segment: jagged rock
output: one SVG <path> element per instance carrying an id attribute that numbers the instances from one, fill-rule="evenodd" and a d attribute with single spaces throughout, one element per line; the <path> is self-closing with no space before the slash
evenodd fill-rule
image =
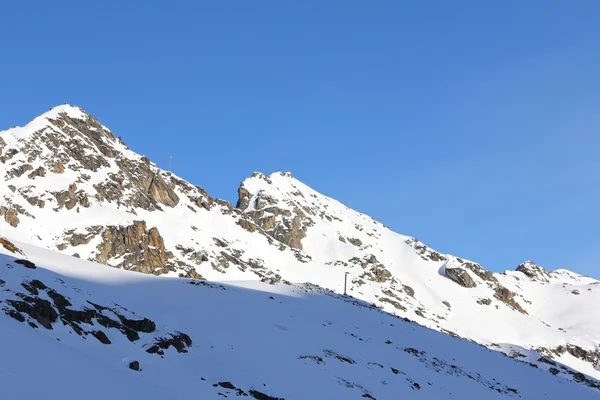
<path id="1" fill-rule="evenodd" d="M 13 227 L 17 227 L 20 221 L 18 217 L 17 216 L 17 211 L 13 208 L 9 208 L 6 212 L 4 216 L 5 222 L 6 222 Z"/>
<path id="2" fill-rule="evenodd" d="M 16 259 L 18 260 L 14 260 L 14 263 L 22 265 L 27 268 L 32 269 L 36 269 L 36 265 L 32 262 L 28 260 L 22 259 Z"/>
<path id="3" fill-rule="evenodd" d="M 508 289 L 502 286 L 498 286 L 495 291 L 495 297 L 506 304 L 511 308 L 519 312 L 524 314 L 528 314 L 526 310 L 524 310 L 520 304 L 514 299 L 514 294 Z"/>
<path id="4" fill-rule="evenodd" d="M 347 239 L 349 243 L 357 247 L 363 246 L 362 245 L 362 241 L 360 239 L 354 238 L 349 238 Z"/>
<path id="5" fill-rule="evenodd" d="M 5 249 L 12 253 L 19 254 L 23 255 L 23 252 L 11 242 L 6 239 L 7 238 L 0 237 L 0 245 Z"/>
<path id="6" fill-rule="evenodd" d="M 178 353 L 187 353 L 187 349 L 192 345 L 192 341 L 190 337 L 186 334 L 181 332 L 175 332 L 175 334 L 170 334 L 170 338 L 160 338 L 156 339 L 155 344 L 145 351 L 151 354 L 155 354 L 164 355 L 164 350 L 165 350 L 172 346 L 176 349 Z"/>
<path id="7" fill-rule="evenodd" d="M 33 166 L 29 164 L 24 164 L 11 170 L 7 172 L 7 175 L 11 177 L 19 177 L 21 176 L 28 171 L 29 171 L 33 170 Z"/>
<path id="8" fill-rule="evenodd" d="M 265 394 L 254 389 L 250 390 L 249 389 L 249 394 L 254 398 L 258 400 L 285 400 L 282 398 L 276 397 Z"/>
<path id="9" fill-rule="evenodd" d="M 395 294 L 390 290 L 383 290 L 382 293 L 383 294 L 388 297 L 379 297 L 379 300 L 383 302 L 391 304 L 394 307 L 399 310 L 403 311 L 407 311 L 407 308 L 403 306 L 400 302 L 401 302 L 401 299 Z"/>
<path id="10" fill-rule="evenodd" d="M 13 157 L 14 155 L 18 154 L 18 150 L 14 149 L 9 149 L 4 155 L 0 156 L 0 162 L 5 163 Z"/>
<path id="11" fill-rule="evenodd" d="M 278 206 L 278 201 L 270 196 L 263 193 L 256 194 L 253 199 L 247 189 L 242 184 L 238 190 L 238 200 L 236 206 L 240 210 L 245 211 L 246 215 L 251 218 L 254 223 L 270 236 L 282 243 L 294 249 L 302 250 L 302 239 L 305 238 L 308 227 L 314 225 L 314 221 L 308 216 L 306 211 L 296 207 L 291 210 L 284 208 Z M 253 176 L 263 179 L 270 182 L 270 179 L 263 175 L 255 173 Z M 253 200 L 253 206 L 250 210 L 250 201 Z"/>
<path id="12" fill-rule="evenodd" d="M 250 194 L 247 189 L 242 186 L 241 185 L 238 189 L 238 200 L 235 207 L 243 210 L 245 210 L 248 208 L 251 195 Z"/>
<path id="13" fill-rule="evenodd" d="M 477 286 L 477 285 L 468 272 L 460 268 L 445 268 L 445 275 L 451 280 L 463 287 L 468 288 L 473 288 Z"/>
<path id="14" fill-rule="evenodd" d="M 179 202 L 179 198 L 175 192 L 165 183 L 160 174 L 156 174 L 153 178 L 148 189 L 151 196 L 154 200 L 165 205 L 172 207 L 176 206 Z"/>
<path id="15" fill-rule="evenodd" d="M 28 177 L 31 179 L 35 179 L 37 177 L 44 177 L 46 173 L 45 168 L 41 167 L 38 167 L 29 174 L 28 173 Z"/>
<path id="16" fill-rule="evenodd" d="M 180 275 L 181 277 L 191 279 L 201 280 L 205 280 L 206 279 L 193 268 L 191 268 L 184 274 Z"/>
<path id="17" fill-rule="evenodd" d="M 245 219 L 240 218 L 237 222 L 238 225 L 244 229 L 252 233 L 253 232 L 255 232 L 257 228 L 256 225 L 250 222 Z"/>
<path id="18" fill-rule="evenodd" d="M 57 174 L 61 174 L 64 173 L 65 167 L 61 161 L 57 161 L 53 166 L 50 171 L 53 173 Z"/>
<path id="19" fill-rule="evenodd" d="M 147 230 L 145 221 L 135 221 L 132 225 L 124 227 L 122 226 L 107 226 L 102 235 L 102 241 L 98 247 L 99 252 L 96 257 L 96 260 L 102 263 L 108 263 L 111 259 L 123 257 L 123 261 L 116 266 L 134 270 L 139 272 L 158 275 L 167 272 L 168 268 L 167 261 L 167 253 L 165 249 L 164 242 L 157 228 L 152 228 Z"/>
<path id="20" fill-rule="evenodd" d="M 444 261 L 448 259 L 439 253 L 431 249 L 427 246 L 422 243 L 416 238 L 410 238 L 405 241 L 406 244 L 415 249 L 422 259 L 426 261 Z"/>
<path id="21" fill-rule="evenodd" d="M 27 314 L 47 329 L 53 329 L 51 324 L 57 320 L 58 314 L 54 309 L 48 300 L 37 298 L 38 297 L 21 296 L 22 300 L 7 300 L 6 302 L 16 310 L 16 311 Z"/>
<path id="22" fill-rule="evenodd" d="M 75 192 L 77 191 L 77 187 L 75 183 L 69 185 L 68 189 L 64 191 L 54 193 L 58 205 L 57 210 L 58 210 L 64 207 L 68 210 L 72 209 L 79 204 L 86 208 L 90 206 L 89 200 L 86 193 L 83 191 Z"/>
<path id="23" fill-rule="evenodd" d="M 516 270 L 524 274 L 532 280 L 536 280 L 542 282 L 549 282 L 549 275 L 545 269 L 537 265 L 531 261 L 526 261 L 518 266 Z"/>
<path id="24" fill-rule="evenodd" d="M 69 230 L 64 233 L 64 237 L 66 238 L 67 242 L 59 245 L 56 247 L 60 250 L 66 249 L 69 245 L 74 247 L 80 245 L 87 244 L 94 238 L 102 232 L 103 228 L 100 226 L 85 227 L 87 233 L 83 234 L 78 232 L 77 234 L 75 230 Z"/>
<path id="25" fill-rule="evenodd" d="M 93 331 L 92 334 L 99 341 L 104 344 L 111 344 L 111 342 L 103 331 Z"/>
<path id="26" fill-rule="evenodd" d="M 129 319 L 119 314 L 119 318 L 124 326 L 137 332 L 141 332 L 148 333 L 154 332 L 156 329 L 156 325 L 153 321 L 146 318 L 139 320 L 135 320 Z"/>

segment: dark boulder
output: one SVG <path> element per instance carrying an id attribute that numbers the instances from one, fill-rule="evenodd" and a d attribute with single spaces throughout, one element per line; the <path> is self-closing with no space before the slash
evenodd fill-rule
<path id="1" fill-rule="evenodd" d="M 17 264 L 23 265 L 24 267 L 32 269 L 36 269 L 36 265 L 32 262 L 28 260 L 20 259 L 16 259 L 18 260 L 13 261 Z"/>
<path id="2" fill-rule="evenodd" d="M 99 341 L 104 344 L 111 344 L 111 342 L 103 331 L 96 331 L 92 332 L 92 334 Z"/>

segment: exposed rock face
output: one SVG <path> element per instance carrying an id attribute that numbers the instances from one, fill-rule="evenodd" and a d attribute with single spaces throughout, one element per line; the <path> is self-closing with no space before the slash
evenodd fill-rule
<path id="1" fill-rule="evenodd" d="M 54 194 L 58 205 L 58 209 L 65 208 L 69 211 L 79 204 L 84 207 L 89 207 L 90 205 L 89 200 L 86 193 L 82 191 L 77 192 L 77 187 L 75 183 L 69 185 L 68 189 L 64 191 L 58 192 Z"/>
<path id="2" fill-rule="evenodd" d="M 439 253 L 431 249 L 427 246 L 422 243 L 416 238 L 406 239 L 405 243 L 414 248 L 421 257 L 423 259 L 427 261 L 445 261 L 447 258 Z"/>
<path id="3" fill-rule="evenodd" d="M 464 269 L 458 268 L 445 268 L 445 273 L 446 277 L 447 277 L 461 286 L 467 288 L 473 288 L 477 286 L 477 285 L 470 275 Z"/>
<path id="4" fill-rule="evenodd" d="M 247 189 L 246 189 L 242 186 L 241 185 L 238 189 L 238 200 L 236 206 L 236 208 L 238 208 L 242 210 L 246 210 L 248 208 L 251 196 Z"/>
<path id="5" fill-rule="evenodd" d="M 11 242 L 6 239 L 7 238 L 0 237 L 0 245 L 5 249 L 9 251 L 10 253 L 19 254 L 23 255 L 23 252 L 15 245 Z"/>
<path id="6" fill-rule="evenodd" d="M 13 208 L 11 208 L 7 210 L 5 216 L 4 214 L 5 220 L 6 222 L 13 227 L 17 227 L 19 223 L 20 222 L 18 217 L 17 216 L 17 211 Z"/>
<path id="7" fill-rule="evenodd" d="M 62 162 L 59 161 L 55 163 L 50 170 L 53 173 L 57 174 L 61 174 L 64 172 L 65 168 Z"/>
<path id="8" fill-rule="evenodd" d="M 236 206 L 240 210 L 245 211 L 245 215 L 249 218 L 266 233 L 278 241 L 294 249 L 303 250 L 302 239 L 306 237 L 307 229 L 315 223 L 310 216 L 313 211 L 300 206 L 293 201 L 282 202 L 262 192 L 251 194 L 242 184 L 238 189 L 238 200 Z M 255 172 L 252 176 L 263 180 L 268 183 L 272 181 L 263 174 Z"/>
<path id="9" fill-rule="evenodd" d="M 158 174 L 153 177 L 148 190 L 153 200 L 168 206 L 173 207 L 177 205 L 179 201 L 179 198 L 173 190 L 167 185 L 159 174 Z"/>
<path id="10" fill-rule="evenodd" d="M 167 264 L 167 255 L 164 245 L 164 241 L 156 228 L 147 229 L 145 221 L 136 221 L 131 225 L 126 227 L 120 226 L 108 226 L 104 231 L 102 235 L 102 242 L 98 247 L 99 253 L 96 257 L 96 260 L 103 263 L 107 263 L 112 259 L 123 257 L 123 261 L 116 266 L 122 267 L 139 272 L 158 275 L 167 272 L 169 267 Z"/>
<path id="11" fill-rule="evenodd" d="M 498 286 L 495 293 L 495 297 L 506 304 L 511 308 L 524 314 L 528 314 L 526 310 L 524 310 L 520 304 L 514 299 L 514 294 L 508 289 L 502 286 Z"/>
<path id="12" fill-rule="evenodd" d="M 550 280 L 547 271 L 543 268 L 537 265 L 531 261 L 526 261 L 518 266 L 516 270 L 524 274 L 532 280 L 536 280 L 542 282 L 549 282 Z"/>

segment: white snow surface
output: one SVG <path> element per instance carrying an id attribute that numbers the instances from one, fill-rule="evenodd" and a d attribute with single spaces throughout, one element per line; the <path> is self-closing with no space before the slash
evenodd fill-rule
<path id="1" fill-rule="evenodd" d="M 348 272 L 348 295 L 398 316 L 408 318 L 432 330 L 451 333 L 539 365 L 540 371 L 469 344 L 414 325 L 406 325 L 396 337 L 405 337 L 418 349 L 418 337 L 441 354 L 463 348 L 471 354 L 464 362 L 474 374 L 489 363 L 502 367 L 488 378 L 508 375 L 504 369 L 527 370 L 526 378 L 546 380 L 547 363 L 539 363 L 537 350 L 573 345 L 594 353 L 600 346 L 600 282 L 566 270 L 551 271 L 538 280 L 516 270 L 480 276 L 465 266 L 478 263 L 446 254 L 440 254 L 413 238 L 395 233 L 382 224 L 312 189 L 287 173 L 255 174 L 240 185 L 251 194 L 246 214 L 256 212 L 261 199 L 269 197 L 280 210 L 288 210 L 292 216 L 277 215 L 275 225 L 290 220 L 298 208 L 310 219 L 301 249 L 293 249 L 257 231 L 251 232 L 237 225 L 246 215 L 219 202 L 207 209 L 199 206 L 194 198 L 208 199 L 199 188 L 175 185 L 181 178 L 150 163 L 154 171 L 172 187 L 180 200 L 175 207 L 161 206 L 162 210 L 148 211 L 94 198 L 95 187 L 120 170 L 114 158 L 105 157 L 108 165 L 89 172 L 74 160 L 65 166 L 65 173 L 29 178 L 29 170 L 18 177 L 10 172 L 23 164 L 49 169 L 56 149 L 39 144 L 39 157 L 30 161 L 23 150 L 43 134 L 71 140 L 66 130 L 50 122 L 64 115 L 84 122 L 92 117 L 79 108 L 67 105 L 56 107 L 22 127 L 0 132 L 4 155 L 12 148 L 18 151 L 0 166 L 5 183 L 0 189 L 1 206 L 8 208 L 18 205 L 28 214 L 20 213 L 17 228 L 0 221 L 0 234 L 19 243 L 46 268 L 40 273 L 66 275 L 75 285 L 90 287 L 90 293 L 115 301 L 124 299 L 143 314 L 184 330 L 203 343 L 249 340 L 258 350 L 277 340 L 270 329 L 275 323 L 286 326 L 292 322 L 273 312 L 265 292 L 276 291 L 291 307 L 284 312 L 311 323 L 310 328 L 276 329 L 276 335 L 288 334 L 295 352 L 318 352 L 308 338 L 324 335 L 320 350 L 337 341 L 348 344 L 339 353 L 366 360 L 368 352 L 381 353 L 386 366 L 414 359 L 401 352 L 387 352 L 390 347 L 373 343 L 393 334 L 394 329 L 370 330 L 373 324 L 385 325 L 388 317 L 316 293 L 304 294 L 299 286 L 268 286 L 255 281 L 274 276 L 298 284 L 308 282 L 341 294 L 344 289 L 344 273 Z M 114 372 L 114 358 L 129 356 L 119 346 L 103 347 L 93 339 L 72 338 L 73 365 L 85 364 L 85 357 L 101 357 L 100 363 L 126 386 L 138 381 L 140 386 L 157 387 L 152 395 L 160 396 L 161 381 L 179 382 L 181 392 L 168 392 L 171 398 L 188 398 L 188 384 L 203 393 L 216 393 L 210 384 L 206 392 L 195 380 L 215 367 L 210 379 L 225 379 L 247 387 L 275 373 L 267 388 L 271 395 L 287 398 L 301 398 L 340 371 L 316 365 L 297 367 L 298 358 L 274 346 L 282 355 L 250 350 L 239 356 L 221 349 L 212 353 L 204 347 L 185 355 L 153 361 L 142 373 Z M 87 244 L 62 248 L 69 230 L 85 233 L 91 226 L 126 225 L 141 220 L 158 229 L 174 259 L 191 267 L 208 280 L 227 283 L 225 292 L 184 284 L 185 280 L 147 276 L 96 265 L 83 260 L 95 258 L 101 237 L 95 237 Z M 54 193 L 65 190 L 73 183 L 90 197 L 90 206 L 58 210 Z M 553 360 L 597 379 L 600 375 L 593 363 L 565 354 L 552 354 Z M 136 163 L 143 162 L 142 156 L 133 152 L 104 127 L 100 140 L 121 156 Z M 346 339 L 347 325 L 355 323 L 375 337 L 365 353 L 350 345 L 355 338 Z M 301 368 L 314 383 L 293 385 L 292 392 L 283 387 L 291 382 L 278 375 L 287 368 Z M 7 320 L 12 328 L 1 335 L 29 338 L 47 337 L 47 333 Z M 477 287 L 465 288 L 445 277 L 445 268 L 466 269 Z M 559 399 L 560 388 L 573 388 L 564 380 L 573 378 L 561 370 L 558 377 L 548 378 L 549 395 Z M 511 291 L 525 315 L 494 296 L 499 285 Z M 401 387 L 372 371 L 374 380 L 387 382 L 375 398 L 384 398 Z M 188 248 L 207 254 L 209 260 L 196 265 L 179 249 Z M 335 335 L 317 326 L 341 311 Z M 421 382 L 422 390 L 405 392 L 430 398 L 449 392 L 426 390 L 427 382 Z M 49 340 L 48 354 L 59 355 L 68 344 Z M 262 373 L 253 366 L 250 358 L 270 360 Z M 246 264 L 221 263 L 224 251 Z M 59 250 L 66 255 L 79 254 L 81 261 L 38 249 Z M 25 196 L 45 200 L 45 207 L 30 204 Z M 101 154 L 92 142 L 85 147 L 90 156 Z M 160 375 L 172 367 L 176 371 L 187 371 L 182 375 Z M 210 368 L 194 364 L 203 359 L 212 361 Z M 201 330 L 204 322 L 215 329 L 212 333 Z M 438 343 L 452 344 L 452 348 L 444 351 Z M 494 398 L 487 390 L 483 396 L 462 398 Z M 152 358 L 143 354 L 142 367 Z M 123 260 L 113 259 L 107 264 L 116 265 Z M 78 374 L 85 374 L 85 368 L 74 368 Z M 453 397 L 464 391 L 452 389 Z M 380 264 L 390 275 L 381 274 Z M 98 345 L 105 351 L 96 355 Z M 331 386 L 338 390 L 339 381 Z M 345 371 L 352 366 L 339 366 Z"/>
<path id="2" fill-rule="evenodd" d="M 16 242 L 25 255 L 14 254 L 0 247 L 1 305 L 23 290 L 22 283 L 37 280 L 66 297 L 72 304 L 71 309 L 91 308 L 89 302 L 126 311 L 129 318 L 148 318 L 156 323 L 156 332 L 140 333 L 140 340 L 130 342 L 116 328 L 106 329 L 96 324 L 80 324 L 85 330 L 103 329 L 112 344 L 103 344 L 92 336 L 81 336 L 57 320 L 50 331 L 40 327 L 36 329 L 0 313 L 0 340 L 3 344 L 0 360 L 0 382 L 3 398 L 14 400 L 43 398 L 60 399 L 213 399 L 245 397 L 239 390 L 254 399 L 257 391 L 279 399 L 451 399 L 592 399 L 599 398 L 599 390 L 553 376 L 546 368 L 535 368 L 463 339 L 458 339 L 387 314 L 361 301 L 304 285 L 270 285 L 254 281 L 239 281 L 226 284 L 193 284 L 199 281 L 151 276 L 107 267 L 22 243 Z M 154 337 L 165 336 L 174 331 L 185 332 L 193 341 L 183 354 L 170 347 L 162 357 L 145 351 Z M 28 269 L 14 261 L 22 257 L 34 262 L 38 268 Z M 139 361 L 141 372 L 127 368 L 131 361 Z M 26 315 L 28 321 L 37 322 Z"/>

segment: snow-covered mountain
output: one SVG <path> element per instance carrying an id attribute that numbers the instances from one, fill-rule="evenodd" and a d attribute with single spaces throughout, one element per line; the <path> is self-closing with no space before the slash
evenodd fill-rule
<path id="1" fill-rule="evenodd" d="M 254 174 L 239 185 L 237 206 L 210 196 L 205 190 L 161 169 L 145 157 L 136 154 L 102 124 L 80 108 L 64 105 L 52 109 L 24 127 L 16 127 L 0 133 L 0 174 L 3 178 L 0 233 L 9 239 L 88 260 L 148 274 L 220 281 L 261 281 L 274 287 L 268 290 L 298 290 L 298 285 L 283 289 L 287 284 L 309 283 L 342 294 L 345 276 L 348 272 L 348 295 L 434 330 L 469 339 L 499 351 L 570 380 L 592 382 L 588 377 L 600 379 L 600 312 L 595 305 L 600 299 L 599 281 L 564 270 L 548 272 L 530 261 L 500 275 L 486 270 L 474 261 L 439 253 L 414 238 L 397 234 L 377 221 L 311 189 L 288 173 Z M 132 275 L 108 271 L 116 279 L 126 279 Z M 569 366 L 583 375 L 550 364 Z"/>
<path id="2" fill-rule="evenodd" d="M 255 281 L 219 284 L 190 279 L 175 279 L 115 269 L 24 244 L 0 239 L 0 307 L 6 315 L 0 315 L 0 379 L 2 398 L 12 400 L 55 399 L 71 400 L 138 399 L 213 399 L 247 397 L 260 400 L 349 399 L 521 399 L 538 400 L 574 398 L 583 400 L 599 398 L 600 389 L 557 378 L 553 374 L 566 374 L 594 386 L 596 382 L 553 361 L 536 368 L 481 346 L 428 329 L 381 311 L 368 303 L 321 289 L 313 285 L 272 285 Z"/>

